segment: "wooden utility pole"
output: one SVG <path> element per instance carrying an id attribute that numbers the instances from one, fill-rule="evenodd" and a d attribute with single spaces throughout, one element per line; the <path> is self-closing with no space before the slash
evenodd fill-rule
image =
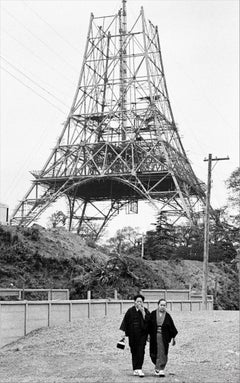
<path id="1" fill-rule="evenodd" d="M 208 179 L 207 184 L 206 203 L 205 210 L 204 231 L 204 244 L 203 265 L 203 273 L 202 294 L 202 307 L 203 309 L 207 309 L 207 291 L 208 269 L 209 247 L 209 217 L 210 205 L 211 183 L 211 178 L 212 158 L 212 154 L 209 154 L 208 161 Z M 203 160 L 206 161 L 206 159 Z"/>
<path id="2" fill-rule="evenodd" d="M 142 239 L 141 254 L 141 258 L 145 257 L 144 256 L 144 235 L 142 232 Z"/>
<path id="3" fill-rule="evenodd" d="M 205 210 L 204 231 L 204 244 L 203 265 L 203 273 L 202 294 L 202 308 L 207 311 L 207 289 L 208 273 L 208 269 L 209 247 L 209 226 L 210 206 L 211 184 L 212 162 L 213 161 L 225 160 L 229 160 L 229 157 L 223 158 L 219 158 L 215 157 L 213 160 L 212 155 L 213 154 L 209 154 L 208 159 L 204 159 L 204 161 L 208 161 L 208 179 L 207 184 L 206 203 Z"/>

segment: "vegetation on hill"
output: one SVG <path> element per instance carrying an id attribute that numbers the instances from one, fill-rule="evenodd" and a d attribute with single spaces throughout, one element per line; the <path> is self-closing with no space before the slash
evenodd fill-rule
<path id="1" fill-rule="evenodd" d="M 131 227 L 125 227 L 106 243 L 101 248 L 89 240 L 90 247 L 77 235 L 67 231 L 64 227 L 58 227 L 59 215 L 53 216 L 53 229 L 46 229 L 38 225 L 34 225 L 29 228 L 5 226 L 0 226 L 0 287 L 9 287 L 10 283 L 19 288 L 66 288 L 70 290 L 70 299 L 81 299 L 87 297 L 87 291 L 91 291 L 93 298 L 113 298 L 115 288 L 118 292 L 118 296 L 123 299 L 132 298 L 135 293 L 142 289 L 150 288 L 169 289 L 183 288 L 187 285 L 191 285 L 194 290 L 200 292 L 202 284 L 203 230 L 201 226 L 193 229 L 183 226 L 172 227 L 167 221 L 167 217 L 161 214 L 158 220 L 155 231 L 147 232 L 144 247 L 144 260 L 142 256 L 142 249 L 141 234 Z M 219 222 L 210 225 L 210 249 L 208 287 L 208 293 L 213 295 L 215 308 L 230 309 L 239 309 L 239 303 L 238 289 L 239 283 L 239 245 L 240 231 L 239 226 L 240 220 L 238 211 L 233 209 L 239 201 L 240 170 L 234 171 L 228 182 L 231 192 L 229 206 L 219 211 Z"/>
<path id="2" fill-rule="evenodd" d="M 85 299 L 89 289 L 93 298 L 113 298 L 115 288 L 118 292 L 119 298 L 132 298 L 135 293 L 141 289 L 152 288 L 167 289 L 176 288 L 184 288 L 191 283 L 192 288 L 197 291 L 201 289 L 202 263 L 198 261 L 180 260 L 176 259 L 168 260 L 144 260 L 137 254 L 130 255 L 114 253 L 107 255 L 97 249 L 88 246 L 75 235 L 63 229 L 55 229 L 47 230 L 39 226 L 35 225 L 29 228 L 0 227 L 0 287 L 8 287 L 11 282 L 18 288 L 69 288 L 71 299 Z M 222 262 L 220 263 L 211 263 L 209 273 L 209 293 L 214 294 L 216 308 L 233 309 L 238 309 L 237 288 L 237 275 L 236 266 Z"/>

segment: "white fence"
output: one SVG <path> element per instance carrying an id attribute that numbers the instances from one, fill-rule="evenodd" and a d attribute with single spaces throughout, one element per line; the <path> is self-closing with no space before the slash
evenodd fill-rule
<path id="1" fill-rule="evenodd" d="M 106 316 L 114 316 L 123 314 L 127 309 L 133 305 L 133 300 L 128 300 L 67 300 L 62 301 L 0 301 L 0 347 L 12 342 L 34 330 L 43 327 L 62 324 L 74 321 L 81 319 L 94 317 L 99 318 Z M 168 311 L 197 311 L 201 310 L 202 306 L 201 300 L 185 300 L 181 301 L 168 301 Z M 157 308 L 157 300 L 145 300 L 145 306 L 151 311 Z M 208 309 L 213 310 L 213 302 L 210 298 L 208 301 Z"/>
<path id="2" fill-rule="evenodd" d="M 169 300 L 184 300 L 190 300 L 191 298 L 191 291 L 190 289 L 186 290 L 180 289 L 173 289 L 169 290 L 163 289 L 142 289 L 141 292 L 145 298 L 145 300 L 157 300 L 161 298 L 162 298 L 168 301 Z"/>
<path id="3" fill-rule="evenodd" d="M 63 299 L 69 300 L 69 290 L 67 289 L 32 289 L 28 288 L 24 289 L 12 288 L 0 288 L 0 297 L 14 297 L 19 300 L 24 300 L 25 295 L 29 293 L 34 293 L 40 295 L 45 296 L 45 299 L 42 299 L 46 301 L 46 296 L 48 300 L 65 300 Z"/>

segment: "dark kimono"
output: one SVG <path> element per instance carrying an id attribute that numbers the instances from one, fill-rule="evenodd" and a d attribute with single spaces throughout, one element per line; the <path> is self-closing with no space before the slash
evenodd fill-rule
<path id="1" fill-rule="evenodd" d="M 144 319 L 140 309 L 138 312 L 134 306 L 127 310 L 120 327 L 120 330 L 124 331 L 126 335 L 129 339 L 129 345 L 131 350 L 132 356 L 132 360 L 133 370 L 140 369 L 142 368 L 143 361 L 144 359 L 145 347 L 148 334 L 148 323 L 150 316 L 149 311 L 144 307 L 145 315 Z"/>
<path id="2" fill-rule="evenodd" d="M 170 343 L 172 338 L 175 338 L 178 332 L 170 315 L 168 312 L 166 312 L 164 321 L 163 321 L 161 329 L 162 335 L 163 345 L 164 343 L 165 354 L 168 355 L 169 343 Z M 156 364 L 157 352 L 157 310 L 154 310 L 150 315 L 149 323 L 150 345 L 150 356 L 153 363 Z"/>

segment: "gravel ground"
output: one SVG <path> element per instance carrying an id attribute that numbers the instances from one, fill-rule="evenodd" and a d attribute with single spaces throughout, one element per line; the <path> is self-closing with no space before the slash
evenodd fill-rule
<path id="1" fill-rule="evenodd" d="M 50 328 L 44 328 L 33 332 L 15 342 L 0 349 L 0 383 L 94 383 L 98 382 L 109 383 L 120 383 L 139 382 L 140 378 L 132 375 L 131 364 L 131 354 L 128 346 L 123 350 L 116 349 L 116 344 L 122 333 L 118 330 L 122 317 L 110 318 L 106 317 L 101 319 L 89 319 Z M 184 383 L 234 383 L 239 381 L 239 311 L 213 311 L 211 312 L 172 312 L 171 314 L 178 329 L 177 343 L 175 347 L 170 346 L 169 361 L 166 370 L 166 378 L 161 378 L 162 382 L 171 383 L 175 382 Z M 147 344 L 144 366 L 145 376 L 142 381 L 153 383 L 159 381 L 159 377 L 153 375 L 153 365 L 150 360 L 149 349 Z"/>

